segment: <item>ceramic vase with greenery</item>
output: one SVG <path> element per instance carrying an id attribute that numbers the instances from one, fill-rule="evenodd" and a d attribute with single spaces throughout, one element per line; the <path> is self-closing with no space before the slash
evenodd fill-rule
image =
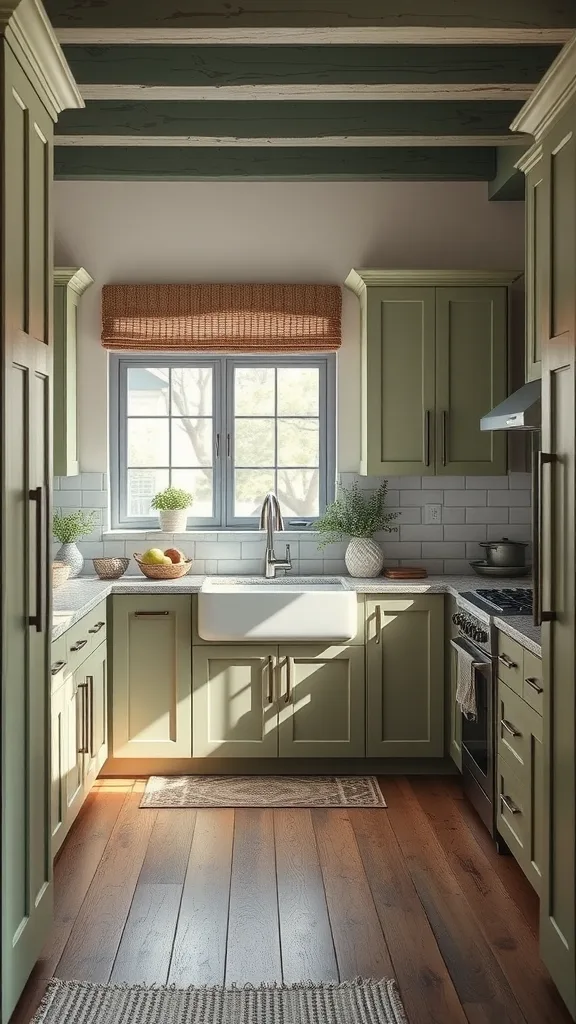
<path id="1" fill-rule="evenodd" d="M 165 533 L 182 533 L 186 531 L 187 525 L 188 512 L 193 503 L 193 496 L 187 491 L 173 487 L 169 487 L 154 496 L 150 506 L 159 513 L 161 531 Z"/>
<path id="2" fill-rule="evenodd" d="M 315 529 L 321 536 L 318 544 L 319 548 L 348 537 L 349 541 L 345 556 L 346 565 L 350 575 L 354 577 L 374 577 L 380 574 L 384 561 L 384 553 L 373 537 L 376 532 L 394 531 L 398 528 L 392 524 L 399 514 L 386 509 L 387 481 L 383 481 L 379 488 L 373 492 L 363 492 L 355 481 L 349 488 L 341 486 L 335 501 L 328 506 L 324 514 L 316 524 Z"/>
<path id="3" fill-rule="evenodd" d="M 68 513 L 55 511 L 53 517 L 53 534 L 62 545 L 56 555 L 56 561 L 65 563 L 70 569 L 69 578 L 78 576 L 82 570 L 84 563 L 84 558 L 77 546 L 76 542 L 82 538 L 92 533 L 96 524 L 96 513 L 79 510 Z"/>

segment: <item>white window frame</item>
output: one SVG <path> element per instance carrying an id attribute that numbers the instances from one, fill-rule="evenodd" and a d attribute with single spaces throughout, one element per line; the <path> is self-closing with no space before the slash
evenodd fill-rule
<path id="1" fill-rule="evenodd" d="M 234 371 L 236 367 L 253 365 L 274 367 L 307 366 L 318 368 L 320 384 L 319 405 L 320 455 L 319 482 L 319 501 L 320 515 L 334 498 L 336 469 L 336 354 L 276 356 L 175 356 L 168 353 L 110 353 L 109 360 L 110 452 L 111 529 L 148 530 L 157 528 L 158 518 L 128 517 L 127 512 L 127 370 L 137 366 L 210 366 L 213 372 L 213 416 L 214 516 L 210 518 L 189 517 L 187 529 L 258 530 L 257 519 L 234 517 Z M 286 518 L 285 529 L 302 529 L 313 524 L 318 517 Z"/>

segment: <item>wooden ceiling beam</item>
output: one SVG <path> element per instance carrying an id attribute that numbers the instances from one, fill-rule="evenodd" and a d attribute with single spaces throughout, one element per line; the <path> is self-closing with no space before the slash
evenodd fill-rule
<path id="1" fill-rule="evenodd" d="M 323 148 L 180 148 L 158 147 L 147 148 L 103 147 L 59 147 L 55 147 L 55 178 L 62 180 L 312 180 L 328 181 L 349 180 L 408 180 L 421 181 L 454 180 L 491 180 L 495 173 L 495 150 L 491 148 L 457 148 L 441 147 L 361 149 Z"/>
<path id="2" fill-rule="evenodd" d="M 279 4 L 274 0 L 164 0 L 100 0 L 79 4 L 77 0 L 45 0 L 48 13 L 63 42 L 93 43 L 111 40 L 110 33 L 116 32 L 116 42 L 133 43 L 163 35 L 163 42 L 172 42 L 185 36 L 201 43 L 273 43 L 300 42 L 306 44 L 338 42 L 364 43 L 369 42 L 415 43 L 544 42 L 564 43 L 576 26 L 574 4 L 571 0 L 499 0 L 391 0 L 309 0 Z"/>
<path id="3" fill-rule="evenodd" d="M 485 100 L 526 102 L 536 87 L 536 82 L 532 84 L 438 84 L 374 85 L 364 84 L 336 85 L 273 84 L 228 86 L 163 86 L 131 84 L 85 84 L 79 87 L 85 101 L 97 100 L 206 101 L 268 101 L 273 100 L 290 101 L 305 101 L 322 100 L 330 102 L 344 102 L 359 100 L 368 102 L 416 100 L 426 102 L 433 101 L 472 102 Z"/>
<path id="4" fill-rule="evenodd" d="M 492 146 L 524 150 L 526 137 L 511 133 L 507 135 L 486 135 L 416 136 L 412 135 L 394 136 L 366 136 L 276 137 L 207 136 L 103 135 L 57 135 L 57 146 L 78 147 L 84 146 L 129 147 L 209 147 L 213 148 L 234 147 L 252 148 L 261 146 L 272 147 L 348 147 L 364 148 L 442 146 L 454 147 L 469 146 L 481 147 Z"/>
<path id="5" fill-rule="evenodd" d="M 325 103 L 313 100 L 308 102 L 196 102 L 90 101 L 83 111 L 64 112 L 57 124 L 57 134 L 67 136 L 138 136 L 247 139 L 321 139 L 325 137 L 381 137 L 384 146 L 387 137 L 415 136 L 440 141 L 446 136 L 472 137 L 475 141 L 483 136 L 505 138 L 509 136 L 511 143 L 522 144 L 522 138 L 507 129 L 520 108 L 518 103 L 478 102 L 468 103 L 369 102 Z"/>

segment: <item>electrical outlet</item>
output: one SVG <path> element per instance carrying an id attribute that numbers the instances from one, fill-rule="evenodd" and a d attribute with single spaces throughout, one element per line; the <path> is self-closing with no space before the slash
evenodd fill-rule
<path id="1" fill-rule="evenodd" d="M 441 523 L 442 511 L 442 506 L 439 504 L 426 504 L 424 508 L 425 509 L 424 520 L 425 524 L 437 524 Z"/>

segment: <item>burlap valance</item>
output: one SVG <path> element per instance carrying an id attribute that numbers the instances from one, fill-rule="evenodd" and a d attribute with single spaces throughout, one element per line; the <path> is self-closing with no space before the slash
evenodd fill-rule
<path id="1" fill-rule="evenodd" d="M 102 345 L 108 349 L 138 351 L 209 352 L 218 351 L 260 353 L 268 352 L 281 353 L 336 350 L 341 344 L 341 288 L 335 285 L 275 284 L 179 284 L 157 285 L 105 285 L 102 292 Z"/>

